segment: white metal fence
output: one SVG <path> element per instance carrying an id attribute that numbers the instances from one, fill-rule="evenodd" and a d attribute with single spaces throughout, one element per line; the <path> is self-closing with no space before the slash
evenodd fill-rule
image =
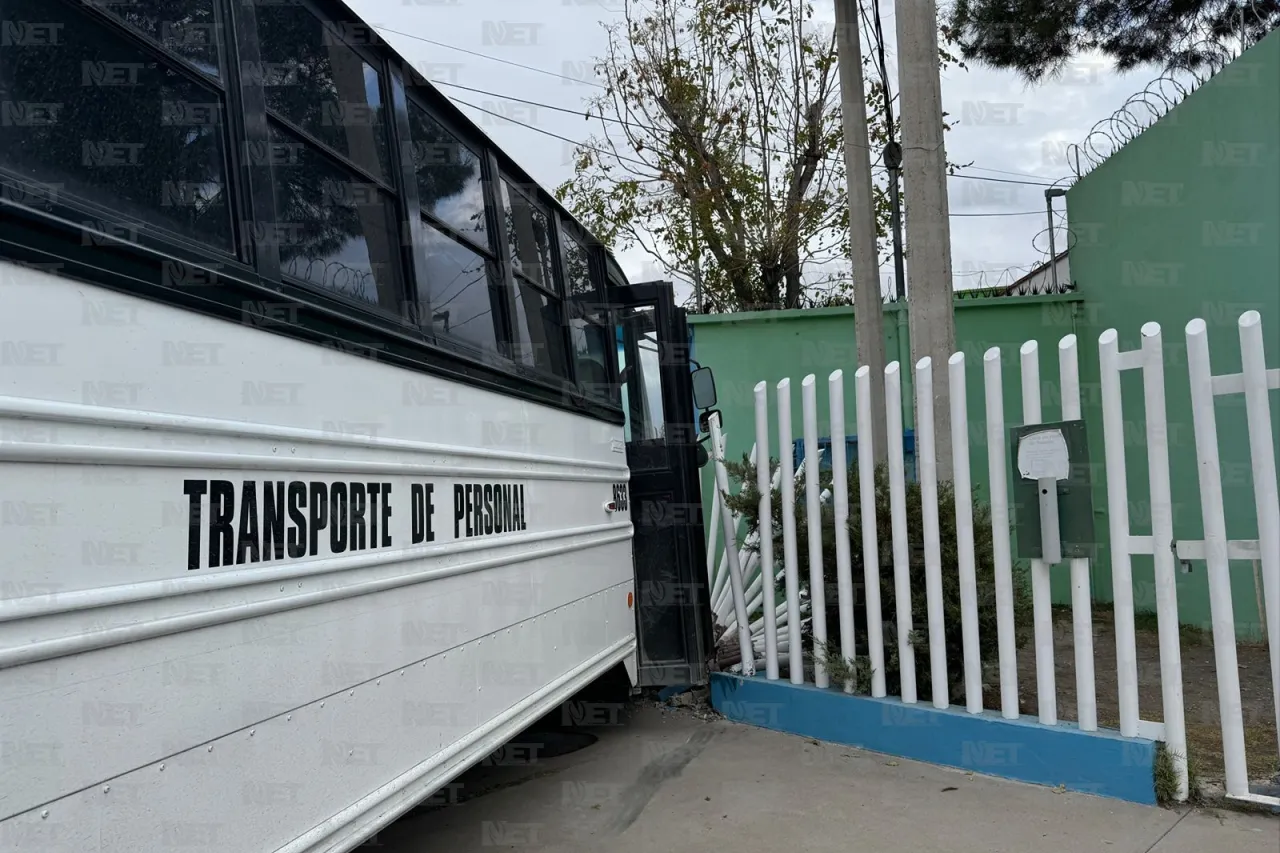
<path id="1" fill-rule="evenodd" d="M 1114 609 L 1120 732 L 1164 741 L 1174 761 L 1181 800 L 1187 796 L 1185 716 L 1175 569 L 1181 559 L 1207 562 L 1227 794 L 1238 799 L 1280 806 L 1280 799 L 1249 793 L 1228 559 L 1252 559 L 1261 563 L 1272 692 L 1280 728 L 1280 505 L 1268 391 L 1280 389 L 1280 368 L 1266 369 L 1260 315 L 1252 310 L 1238 318 L 1242 373 L 1216 376 L 1211 373 L 1206 325 L 1198 318 L 1185 326 L 1204 537 L 1196 541 L 1174 539 L 1162 334 L 1155 322 L 1141 327 L 1141 348 L 1122 353 L 1115 329 L 1098 339 Z M 778 567 L 771 535 L 738 544 L 739 519 L 722 506 L 721 493 L 730 494 L 720 423 L 712 417 L 712 443 L 719 489 L 713 507 L 708 563 L 714 611 L 727 639 L 737 633 L 743 674 L 750 676 L 763 664 L 766 679 L 779 679 L 779 655 L 787 655 L 791 682 L 804 683 L 802 619 L 811 626 L 815 686 L 829 686 L 823 663 L 827 632 L 820 504 L 834 500 L 840 649 L 847 662 L 866 653 L 872 674 L 871 695 L 886 696 L 870 408 L 871 375 L 865 366 L 855 372 L 861 524 L 868 649 L 856 649 L 845 443 L 832 441 L 833 492 L 818 493 L 818 477 L 804 477 L 811 596 L 801 600 L 794 511 L 795 485 L 805 465 L 818 459 L 816 378 L 810 374 L 801 382 L 805 460 L 792 471 L 791 380 L 783 379 L 775 389 L 780 468 L 769 472 L 770 422 L 767 382 L 755 386 L 755 442 L 750 457 L 757 465 L 761 519 L 771 519 L 771 489 L 781 485 L 783 553 Z M 938 708 L 949 707 L 933 403 L 934 368 L 927 357 L 915 366 L 917 460 L 921 492 L 927 613 L 912 613 L 904 468 L 900 366 L 895 361 L 885 371 L 893 578 L 902 702 L 916 703 L 914 618 L 925 617 L 932 702 Z M 1000 350 L 992 347 L 983 359 L 999 663 L 1000 713 L 1009 720 L 1019 717 L 1006 431 Z M 965 356 L 956 352 L 946 366 L 950 392 L 957 549 L 961 598 L 965 707 L 971 714 L 984 712 L 976 583 Z M 1245 396 L 1259 540 L 1227 539 L 1213 400 L 1232 393 Z M 1154 558 L 1163 723 L 1141 721 L 1130 557 L 1138 553 Z M 1132 535 L 1129 523 L 1120 373 L 1139 370 L 1142 376 L 1152 535 Z M 1069 560 L 1078 724 L 1084 732 L 1098 729 L 1089 564 L 1084 558 Z M 1036 559 L 1031 566 L 1038 715 L 1041 724 L 1058 725 L 1049 565 Z M 1081 417 L 1077 339 L 1069 334 L 1057 347 L 1064 421 Z M 1024 422 L 1041 423 L 1039 352 L 1034 340 L 1019 349 Z M 831 436 L 844 436 L 844 375 L 837 369 L 829 378 Z M 785 582 L 786 601 L 775 602 L 774 582 Z"/>

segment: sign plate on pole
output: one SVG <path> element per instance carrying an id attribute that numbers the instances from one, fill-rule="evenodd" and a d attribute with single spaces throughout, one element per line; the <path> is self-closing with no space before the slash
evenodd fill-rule
<path id="1" fill-rule="evenodd" d="M 1011 492 L 1017 555 L 1020 559 L 1041 559 L 1054 564 L 1073 558 L 1093 558 L 1098 546 L 1093 518 L 1091 470 L 1085 426 L 1082 420 L 1018 426 L 1010 429 L 1010 444 L 1014 466 Z"/>

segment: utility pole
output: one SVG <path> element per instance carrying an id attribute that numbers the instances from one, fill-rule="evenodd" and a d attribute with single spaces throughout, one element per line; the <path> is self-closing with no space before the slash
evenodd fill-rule
<path id="1" fill-rule="evenodd" d="M 952 476 L 952 451 L 947 361 L 955 350 L 954 311 L 945 146 L 943 132 L 936 0 L 896 0 L 896 20 L 905 186 L 907 245 L 911 262 L 909 269 L 909 327 L 913 365 L 926 356 L 932 359 L 934 429 L 938 479 L 948 481 Z"/>
<path id="2" fill-rule="evenodd" d="M 1048 235 L 1050 250 L 1050 264 L 1052 280 L 1052 292 L 1056 294 L 1061 292 L 1058 272 L 1057 255 L 1055 241 L 1055 228 L 1053 204 L 1053 198 L 1066 195 L 1066 190 L 1061 188 L 1051 188 L 1045 190 L 1048 224 Z"/>
<path id="3" fill-rule="evenodd" d="M 885 347 L 877 245 L 876 215 L 873 195 L 857 0 L 835 0 L 835 16 L 844 142 L 854 293 L 855 329 L 859 366 L 869 367 L 871 377 L 872 439 L 876 462 L 887 459 L 884 388 Z"/>

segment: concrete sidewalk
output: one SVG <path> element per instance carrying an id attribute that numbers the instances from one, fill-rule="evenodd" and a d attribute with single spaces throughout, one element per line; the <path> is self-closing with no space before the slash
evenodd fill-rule
<path id="1" fill-rule="evenodd" d="M 389 853 L 534 848 L 625 853 L 714 849 L 723 853 L 790 853 L 794 851 L 950 853 L 1271 853 L 1280 852 L 1280 819 L 1226 812 L 1172 811 L 1009 782 L 716 720 L 707 722 L 686 711 L 663 711 L 651 706 L 639 708 L 623 726 L 591 730 L 600 739 L 576 752 L 519 766 L 479 767 L 462 777 L 444 797 L 460 801 L 411 813 L 375 838 L 376 849 Z"/>

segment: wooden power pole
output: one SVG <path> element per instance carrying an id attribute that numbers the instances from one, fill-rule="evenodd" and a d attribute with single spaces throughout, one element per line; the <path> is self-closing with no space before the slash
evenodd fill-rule
<path id="1" fill-rule="evenodd" d="M 905 181 L 909 330 L 913 364 L 902 369 L 912 369 L 926 355 L 932 360 L 934 430 L 938 479 L 952 479 L 952 454 L 948 360 L 955 351 L 954 311 L 946 165 L 941 97 L 937 12 L 935 0 L 895 0 L 904 177 Z"/>
<path id="2" fill-rule="evenodd" d="M 884 390 L 885 346 L 877 244 L 876 218 L 871 171 L 857 0 L 834 0 L 848 201 L 854 295 L 856 345 L 859 365 L 870 368 L 872 405 L 871 417 L 873 445 L 877 462 L 887 459 Z"/>

